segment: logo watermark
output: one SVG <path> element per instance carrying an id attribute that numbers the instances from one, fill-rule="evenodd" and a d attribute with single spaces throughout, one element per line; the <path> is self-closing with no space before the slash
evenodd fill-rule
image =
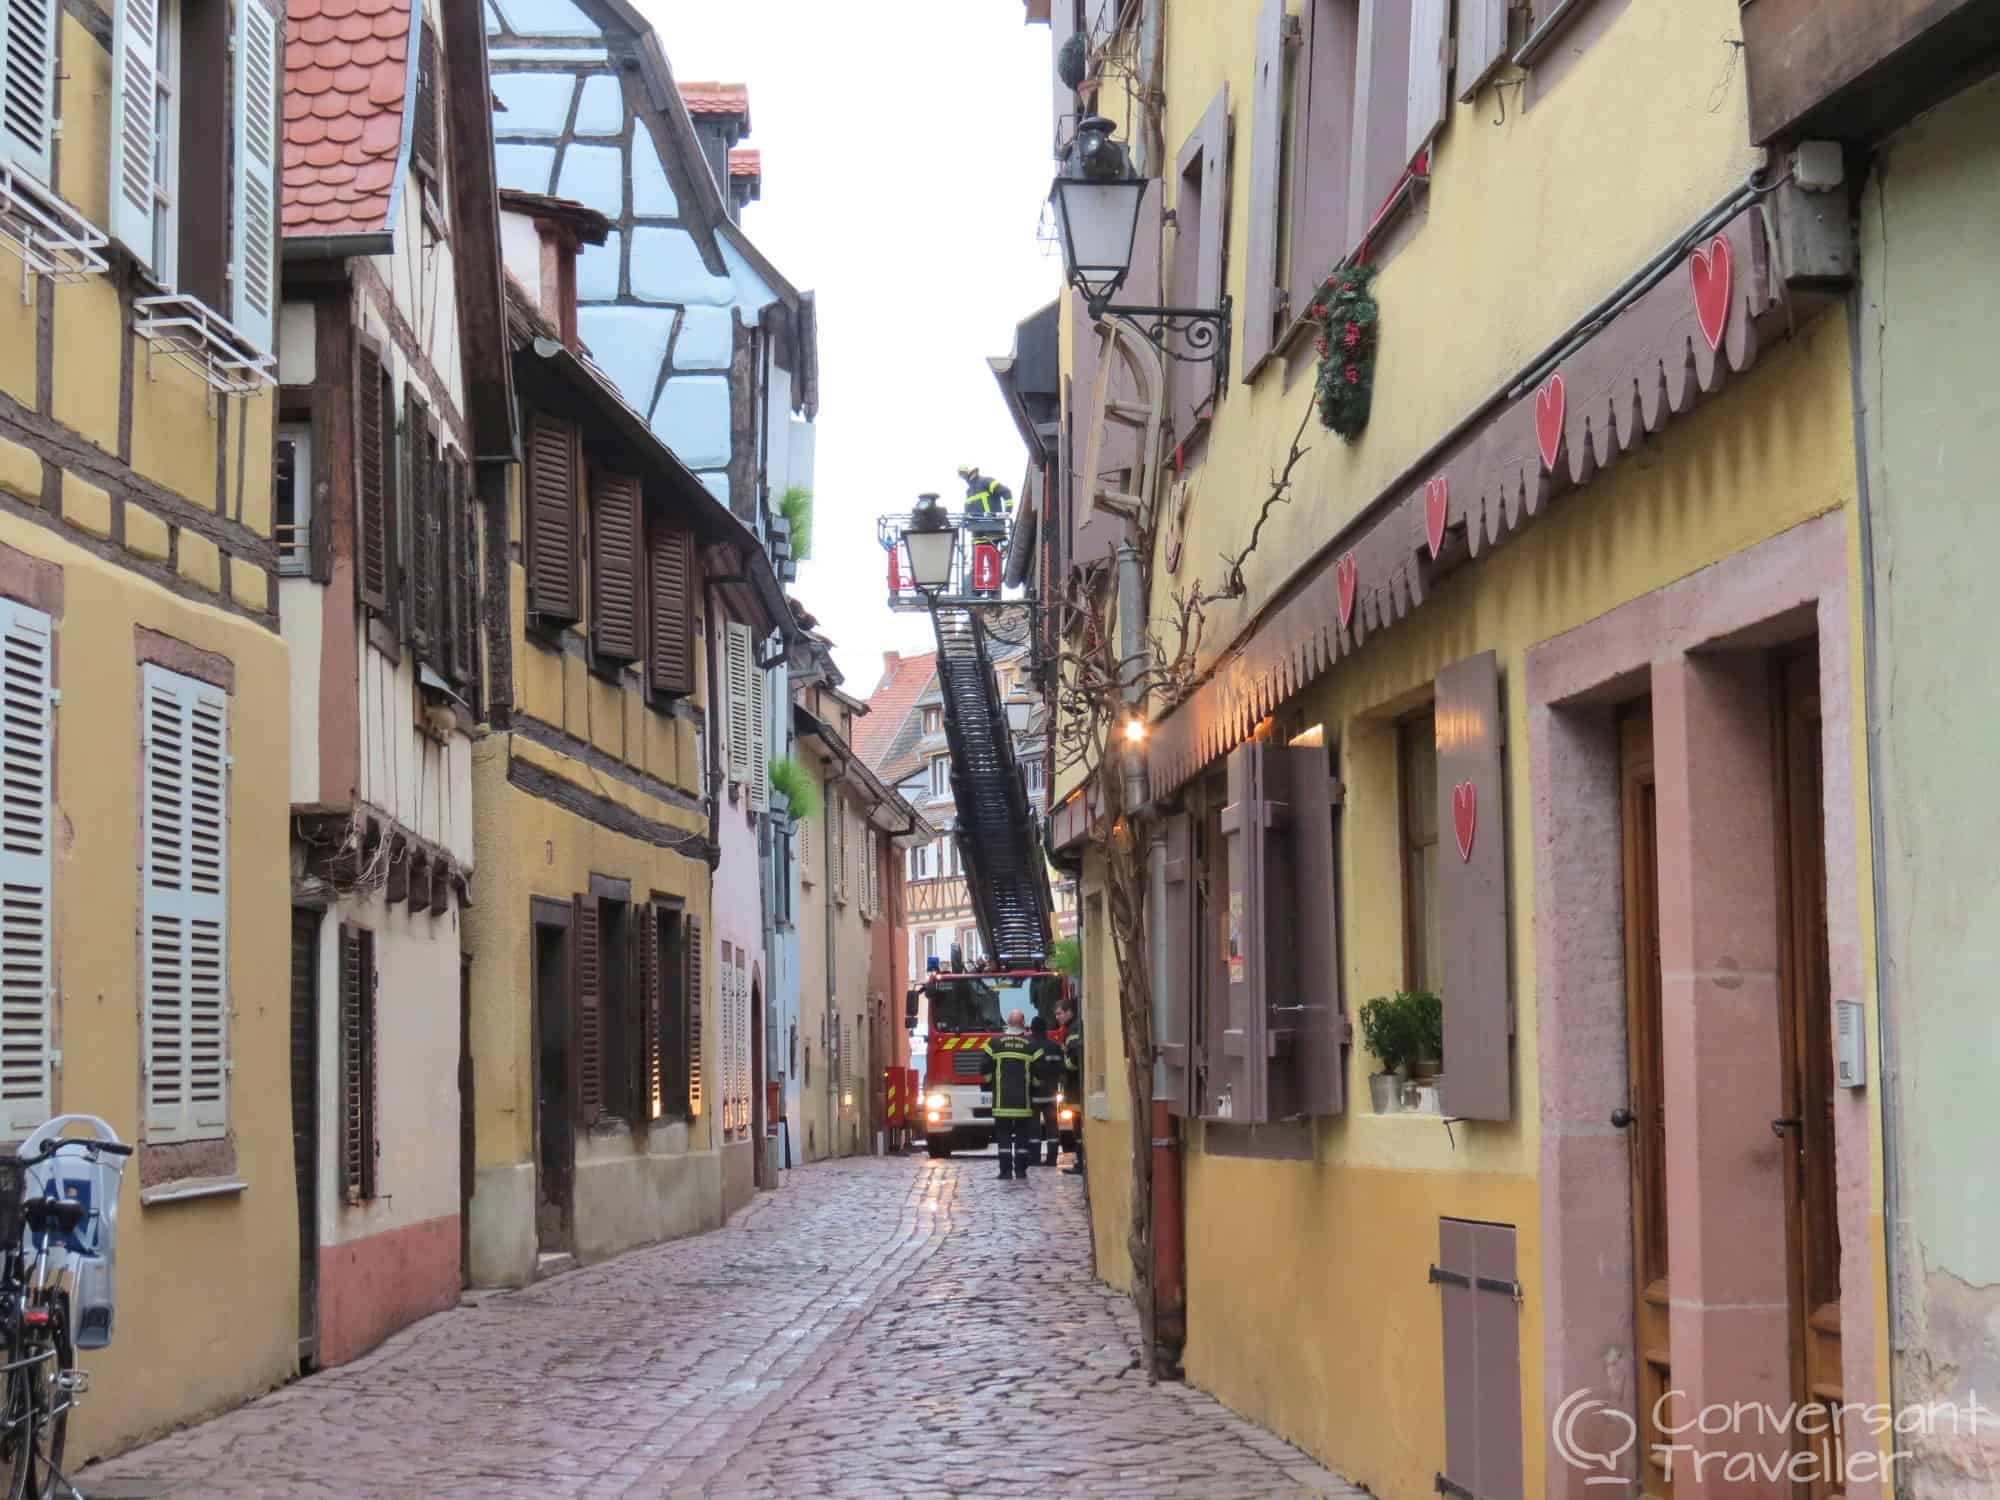
<path id="1" fill-rule="evenodd" d="M 2000 1411 L 1983 1406 L 1974 1392 L 1966 1401 L 1893 1408 L 1886 1404 L 1850 1405 L 1794 1402 L 1781 1406 L 1755 1402 L 1715 1403 L 1690 1409 L 1686 1392 L 1669 1389 L 1650 1407 L 1646 1454 L 1668 1480 L 1681 1476 L 1728 1482 L 1822 1482 L 1835 1487 L 1892 1480 L 1896 1463 L 1910 1454 L 1898 1443 L 1907 1438 L 1971 1435 L 2000 1423 Z M 1634 1492 L 1639 1484 L 1622 1471 L 1640 1442 L 1640 1424 L 1630 1410 L 1579 1390 L 1562 1400 L 1552 1420 L 1552 1442 L 1563 1462 L 1585 1474 L 1584 1484 L 1613 1494 Z M 1848 1447 L 1863 1438 L 1872 1440 L 1867 1447 Z"/>

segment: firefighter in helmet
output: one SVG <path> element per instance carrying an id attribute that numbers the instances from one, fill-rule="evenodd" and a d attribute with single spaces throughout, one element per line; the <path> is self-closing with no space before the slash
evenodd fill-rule
<path id="1" fill-rule="evenodd" d="M 975 536 L 1004 533 L 1006 516 L 1011 509 L 1012 492 L 1003 484 L 980 473 L 976 466 L 967 464 L 960 467 L 957 473 L 967 486 L 964 510 L 968 531 Z"/>
<path id="2" fill-rule="evenodd" d="M 1039 1052 L 1026 1032 L 1024 1013 L 1016 1009 L 1008 1014 L 1005 1032 L 983 1045 L 982 1075 L 991 1091 L 1000 1180 L 1024 1179 L 1032 1150 L 1034 1067 Z"/>
<path id="3" fill-rule="evenodd" d="M 1063 1097 L 1074 1113 L 1074 1154 L 1072 1164 L 1063 1170 L 1066 1175 L 1082 1175 L 1084 1168 L 1083 1069 L 1084 1040 L 1083 1031 L 1074 1001 L 1063 1001 L 1057 1008 L 1059 1024 L 1066 1030 L 1062 1050 L 1063 1064 Z"/>
<path id="4" fill-rule="evenodd" d="M 1046 1164 L 1055 1166 L 1059 1153 L 1059 1128 L 1057 1098 L 1060 1092 L 1064 1067 L 1062 1049 L 1051 1039 L 1046 1018 L 1037 1013 L 1030 1027 L 1030 1039 L 1038 1051 L 1032 1070 L 1033 1093 L 1039 1140 L 1030 1144 L 1029 1160 L 1034 1161 L 1038 1149 L 1046 1148 Z"/>

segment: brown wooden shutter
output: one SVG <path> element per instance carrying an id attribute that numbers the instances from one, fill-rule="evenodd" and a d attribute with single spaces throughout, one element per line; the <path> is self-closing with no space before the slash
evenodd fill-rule
<path id="1" fill-rule="evenodd" d="M 421 652 L 426 652 L 433 637 L 436 596 L 437 557 L 436 532 L 438 509 L 435 487 L 435 436 L 427 412 L 412 383 L 405 386 L 405 420 L 409 526 L 408 530 L 407 569 L 410 591 L 404 624 L 410 641 Z"/>
<path id="2" fill-rule="evenodd" d="M 1340 929 L 1334 815 L 1340 792 L 1325 746 L 1289 748 L 1292 806 L 1292 867 L 1296 883 L 1290 922 L 1296 936 L 1298 1028 L 1298 1078 L 1303 1112 L 1310 1115 L 1338 1115 L 1344 1110 L 1344 1043 L 1347 1033 L 1342 990 Z"/>
<path id="3" fill-rule="evenodd" d="M 1192 1114 L 1189 1037 L 1196 980 L 1196 929 L 1193 830 L 1193 815 L 1182 811 L 1166 818 L 1166 849 L 1165 972 L 1157 978 L 1163 984 L 1162 1031 L 1155 1044 L 1165 1072 L 1170 1111 L 1176 1114 Z M 1116 1004 L 1113 996 L 1093 996 L 1093 1004 Z M 1094 942 L 1109 941 L 1109 933 L 1094 935 Z M 1109 1034 L 1108 1023 L 1100 1034 Z"/>
<path id="4" fill-rule="evenodd" d="M 1444 1466 L 1434 1487 L 1441 1493 L 1472 1495 L 1482 1500 L 1520 1500 L 1524 1493 L 1519 1330 L 1520 1308 L 1513 1226 L 1441 1217 L 1439 1221 L 1439 1258 L 1428 1274 L 1439 1290 L 1443 1351 L 1445 1438 Z"/>
<path id="5" fill-rule="evenodd" d="M 1503 762 L 1504 723 L 1496 655 L 1490 651 L 1445 668 L 1435 682 L 1439 836 L 1438 889 L 1443 935 L 1444 1078 L 1442 1104 L 1447 1114 L 1465 1119 L 1504 1120 L 1511 1118 L 1510 1060 L 1511 1010 Z"/>
<path id="6" fill-rule="evenodd" d="M 1284 143 L 1285 49 L 1286 14 L 1284 0 L 1264 0 L 1257 22 L 1251 113 L 1249 208 L 1247 226 L 1242 362 L 1246 380 L 1271 350 L 1281 329 L 1277 326 L 1283 298 L 1278 283 L 1278 207 Z"/>
<path id="7" fill-rule="evenodd" d="M 588 1125 L 598 1120 L 604 1108 L 603 984 L 601 945 L 601 909 L 598 897 L 583 894 L 574 899 L 575 917 L 572 930 L 576 1048 L 575 1052 L 576 1096 L 579 1122 Z"/>
<path id="8" fill-rule="evenodd" d="M 1230 850 L 1225 927 L 1224 1023 L 1219 1057 L 1211 1060 L 1216 1079 L 1211 1114 L 1242 1123 L 1264 1123 L 1300 1113 L 1296 1060 L 1298 967 L 1297 935 L 1294 929 L 1291 784 L 1292 752 L 1283 747 L 1254 742 L 1239 746 L 1227 760 L 1227 802 L 1221 814 L 1221 830 Z"/>
<path id="9" fill-rule="evenodd" d="M 341 1185 L 344 1198 L 352 1203 L 377 1196 L 375 1143 L 376 1093 L 375 977 L 372 933 L 343 925 L 340 931 L 340 971 Z"/>
<path id="10" fill-rule="evenodd" d="M 1294 74 L 1287 284 L 1295 314 L 1308 310 L 1317 291 L 1346 250 L 1359 11 L 1349 0 L 1303 0 L 1301 53 Z"/>
<path id="11" fill-rule="evenodd" d="M 662 519 L 649 529 L 648 544 L 647 670 L 650 687 L 656 695 L 675 697 L 690 695 L 694 689 L 692 534 L 687 528 Z"/>
<path id="12" fill-rule="evenodd" d="M 453 648 L 454 675 L 470 690 L 478 686 L 478 600 L 479 596 L 478 509 L 469 465 L 460 456 L 452 465 L 453 511 L 458 531 L 454 553 L 456 567 Z"/>
<path id="13" fill-rule="evenodd" d="M 1457 97 L 1462 101 L 1470 101 L 1508 55 L 1508 0 L 1457 0 L 1455 63 L 1457 78 Z"/>
<path id="14" fill-rule="evenodd" d="M 577 540 L 578 433 L 574 424 L 534 412 L 529 425 L 527 467 L 527 578 L 531 611 L 549 621 L 573 623 L 580 617 L 580 589 Z"/>
<path id="15" fill-rule="evenodd" d="M 685 921 L 686 988 L 685 997 L 686 1035 L 682 1038 L 688 1079 L 688 1109 L 691 1116 L 702 1112 L 704 1084 L 703 1059 L 703 997 L 704 967 L 702 924 L 698 918 L 689 917 Z"/>
<path id="16" fill-rule="evenodd" d="M 591 488 L 591 628 L 594 647 L 600 655 L 622 661 L 635 660 L 640 654 L 639 560 L 641 555 L 641 487 L 633 476 L 593 469 Z"/>
<path id="17" fill-rule="evenodd" d="M 387 475 L 392 462 L 393 444 L 390 415 L 382 407 L 384 380 L 379 354 L 365 342 L 359 349 L 355 406 L 357 417 L 357 587 L 362 603 L 377 610 L 386 609 L 390 582 L 390 544 Z"/>
<path id="18" fill-rule="evenodd" d="M 657 907 L 646 905 L 635 908 L 639 935 L 643 1017 L 642 1118 L 655 1121 L 665 1113 L 665 1085 L 662 1042 L 666 1002 L 665 966 L 662 952 L 664 917 Z"/>
<path id="19" fill-rule="evenodd" d="M 435 27 L 426 20 L 422 25 L 420 41 L 418 81 L 412 137 L 412 160 L 417 167 L 435 182 L 441 165 L 438 87 L 440 70 L 438 41 Z"/>

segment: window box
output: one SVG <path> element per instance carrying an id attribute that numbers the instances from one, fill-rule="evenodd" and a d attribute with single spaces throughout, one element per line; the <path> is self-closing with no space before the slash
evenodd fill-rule
<path id="1" fill-rule="evenodd" d="M 156 352 L 189 370 L 219 394 L 248 396 L 276 384 L 276 355 L 259 353 L 244 335 L 197 298 L 183 293 L 171 292 L 135 299 L 135 332 L 148 341 L 147 376 L 152 379 L 152 361 Z"/>
<path id="2" fill-rule="evenodd" d="M 13 249 L 22 262 L 22 294 L 24 303 L 31 298 L 30 277 L 42 275 L 63 283 L 79 282 L 107 271 L 109 262 L 101 252 L 109 245 L 108 237 L 47 190 L 16 169 L 0 161 L 0 239 Z"/>

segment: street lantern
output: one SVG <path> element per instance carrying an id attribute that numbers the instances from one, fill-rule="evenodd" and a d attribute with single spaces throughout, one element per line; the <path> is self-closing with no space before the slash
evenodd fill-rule
<path id="1" fill-rule="evenodd" d="M 1050 191 L 1069 285 L 1083 297 L 1091 320 L 1119 316 L 1164 355 L 1186 363 L 1213 363 L 1218 390 L 1227 378 L 1231 303 L 1226 294 L 1217 308 L 1116 305 L 1112 300 L 1130 274 L 1141 204 L 1149 181 L 1136 175 L 1127 146 L 1113 138 L 1114 122 L 1095 114 L 1081 120 Z"/>
<path id="2" fill-rule="evenodd" d="M 923 494 L 901 537 L 909 555 L 913 586 L 922 593 L 933 595 L 941 592 L 949 586 L 956 556 L 958 535 L 956 526 L 934 494 Z"/>
<path id="3" fill-rule="evenodd" d="M 1084 296 L 1095 317 L 1123 284 L 1130 270 L 1139 211 L 1148 184 L 1135 173 L 1127 146 L 1112 138 L 1113 123 L 1100 115 L 1082 119 L 1051 190 L 1067 279 Z"/>

